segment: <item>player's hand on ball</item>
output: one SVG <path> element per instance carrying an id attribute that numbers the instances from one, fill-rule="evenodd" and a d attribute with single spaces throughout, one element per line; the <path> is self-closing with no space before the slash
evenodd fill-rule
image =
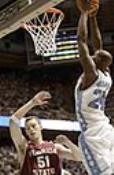
<path id="1" fill-rule="evenodd" d="M 76 0 L 76 3 L 78 8 L 81 12 L 82 13 L 89 10 L 90 4 L 88 1 L 89 0 Z"/>
<path id="2" fill-rule="evenodd" d="M 99 8 L 99 0 L 91 0 L 90 3 L 90 7 L 88 15 L 89 13 L 89 17 L 92 17 L 96 16 Z"/>
<path id="3" fill-rule="evenodd" d="M 37 93 L 33 98 L 34 105 L 40 105 L 40 106 L 48 104 L 49 100 L 50 98 L 51 100 L 51 94 L 47 91 L 41 91 Z"/>
<path id="4" fill-rule="evenodd" d="M 81 12 L 82 13 L 86 11 L 88 11 L 89 16 L 91 17 L 96 16 L 97 13 L 99 8 L 99 0 L 76 0 L 77 6 L 78 8 Z"/>

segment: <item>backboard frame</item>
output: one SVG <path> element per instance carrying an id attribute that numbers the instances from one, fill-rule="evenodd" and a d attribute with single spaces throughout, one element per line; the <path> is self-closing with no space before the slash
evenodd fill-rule
<path id="1" fill-rule="evenodd" d="M 29 21 L 35 17 L 42 14 L 44 12 L 49 8 L 53 7 L 60 3 L 64 1 L 65 0 L 39 0 L 41 1 L 37 1 L 29 5 L 29 2 L 25 9 L 21 9 L 17 12 L 18 13 L 14 15 L 13 18 L 9 19 L 7 17 L 5 22 L 1 25 L 0 26 L 0 38 L 1 38 L 11 33 L 20 28 L 23 23 Z M 1 14 L 2 12 L 2 11 L 0 12 Z M 4 17 L 5 19 L 5 14 Z"/>

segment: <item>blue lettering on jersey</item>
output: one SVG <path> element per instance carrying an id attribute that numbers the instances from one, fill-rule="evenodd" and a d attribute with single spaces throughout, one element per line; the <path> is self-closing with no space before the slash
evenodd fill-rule
<path id="1" fill-rule="evenodd" d="M 88 106 L 93 108 L 96 109 L 104 110 L 106 98 L 105 95 L 106 97 L 105 93 L 106 92 L 99 89 L 96 89 L 93 93 L 93 94 L 98 95 L 100 96 L 96 98 L 88 104 Z"/>
<path id="2" fill-rule="evenodd" d="M 105 88 L 103 87 L 110 88 L 110 83 L 106 81 L 100 80 L 102 81 L 100 81 L 95 85 L 98 87 L 102 87 Z"/>
<path id="3" fill-rule="evenodd" d="M 106 92 L 101 89 L 98 88 L 101 87 L 105 87 L 106 89 L 110 87 L 110 84 L 108 82 L 104 81 L 100 81 L 95 85 L 97 86 L 93 93 L 93 94 L 97 96 L 94 100 L 89 103 L 88 106 L 93 108 L 96 109 L 104 110 L 106 98 Z"/>

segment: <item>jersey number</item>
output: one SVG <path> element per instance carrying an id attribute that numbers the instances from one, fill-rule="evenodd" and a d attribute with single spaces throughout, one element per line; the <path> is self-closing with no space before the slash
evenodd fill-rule
<path id="1" fill-rule="evenodd" d="M 96 109 L 104 110 L 105 102 L 105 91 L 104 91 L 97 89 L 92 93 L 95 95 L 100 95 L 98 96 L 100 97 L 96 98 L 87 105 L 90 107 Z"/>
<path id="2" fill-rule="evenodd" d="M 49 156 L 45 155 L 37 157 L 37 163 L 39 168 L 51 167 L 50 166 Z"/>

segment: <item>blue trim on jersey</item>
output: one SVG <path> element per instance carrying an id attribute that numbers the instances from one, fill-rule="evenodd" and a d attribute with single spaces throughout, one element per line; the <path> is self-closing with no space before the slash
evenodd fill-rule
<path id="1" fill-rule="evenodd" d="M 77 101 L 78 111 L 77 111 L 79 115 L 79 116 L 78 120 L 81 126 L 81 128 L 83 132 L 86 131 L 87 127 L 87 124 L 83 115 L 81 111 L 82 99 L 82 92 L 78 90 L 77 91 Z"/>
<path id="2" fill-rule="evenodd" d="M 77 93 L 77 101 L 78 111 L 77 111 L 79 116 L 78 119 L 81 126 L 81 133 L 79 141 L 80 143 L 81 148 L 84 158 L 86 162 L 86 164 L 88 168 L 92 175 L 101 175 L 102 172 L 99 167 L 97 161 L 96 161 L 92 152 L 90 148 L 86 142 L 85 138 L 83 134 L 87 129 L 87 123 L 82 112 L 81 113 L 82 109 L 81 111 L 82 99 L 82 92 L 78 90 Z"/>
<path id="3" fill-rule="evenodd" d="M 101 175 L 102 173 L 102 172 L 99 167 L 97 161 L 96 161 L 92 152 L 90 148 L 87 143 L 86 144 L 85 138 L 83 134 L 80 135 L 80 140 L 79 140 L 82 152 L 83 152 L 83 155 L 86 162 L 86 164 L 88 167 L 88 168 L 92 175 Z"/>

